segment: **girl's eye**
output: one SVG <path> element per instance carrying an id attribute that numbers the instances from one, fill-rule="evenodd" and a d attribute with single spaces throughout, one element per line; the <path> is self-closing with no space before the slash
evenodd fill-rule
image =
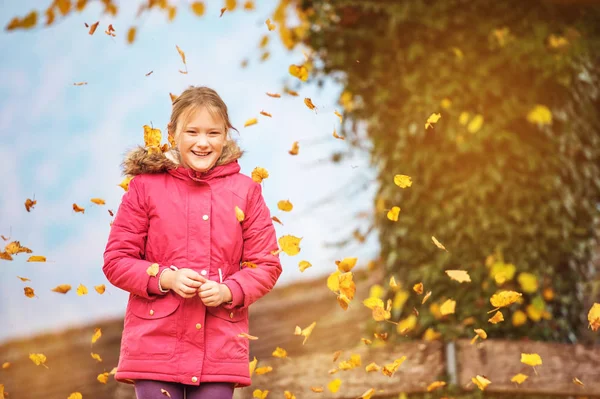
<path id="1" fill-rule="evenodd" d="M 214 131 L 209 134 L 213 135 L 220 135 L 220 132 L 216 131 Z"/>

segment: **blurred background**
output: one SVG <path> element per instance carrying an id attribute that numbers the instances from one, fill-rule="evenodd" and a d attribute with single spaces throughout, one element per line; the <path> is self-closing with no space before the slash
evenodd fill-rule
<path id="1" fill-rule="evenodd" d="M 255 389 L 269 389 L 271 397 L 283 397 L 285 389 L 300 397 L 449 397 L 523 395 L 529 398 L 550 396 L 600 396 L 598 329 L 600 322 L 600 249 L 598 242 L 600 207 L 600 2 L 595 0 L 468 1 L 458 0 L 359 0 L 319 1 L 30 0 L 2 2 L 0 44 L 0 165 L 4 182 L 0 197 L 0 252 L 0 385 L 8 398 L 66 398 L 78 391 L 85 398 L 134 398 L 131 386 L 97 378 L 116 367 L 127 294 L 110 285 L 102 273 L 102 257 L 112 218 L 124 193 L 120 165 L 125 151 L 143 143 L 143 124 L 166 130 L 172 98 L 191 84 L 214 87 L 228 105 L 236 139 L 247 153 L 239 160 L 244 174 L 262 166 L 271 174 L 262 184 L 266 203 L 283 224 L 274 223 L 278 234 L 302 237 L 300 255 L 281 255 L 284 271 L 274 290 L 251 308 L 251 354 L 274 371 L 253 377 L 253 386 L 235 392 L 238 397 L 253 397 Z M 326 282 L 343 258 L 358 258 L 352 272 L 357 291 L 347 308 Z M 503 321 L 492 320 L 490 298 L 504 289 L 522 294 L 516 302 L 501 308 Z M 406 359 L 391 376 L 364 370 L 372 360 L 383 367 L 404 355 Z M 363 300 L 376 297 L 389 313 L 382 321 Z M 317 325 L 306 343 L 293 334 L 295 325 L 306 328 L 314 321 Z M 534 369 L 519 360 L 521 353 L 535 353 L 545 361 Z M 102 362 L 89 357 L 90 339 L 97 327 L 104 333 L 92 349 L 102 356 Z M 466 270 L 470 281 L 456 282 L 445 270 Z M 46 353 L 48 370 L 29 359 L 29 353 Z M 272 357 L 275 346 L 286 348 L 289 358 Z M 277 208 L 281 199 L 295 205 L 290 213 Z M 66 295 L 51 291 L 60 284 L 72 285 Z M 33 252 L 14 254 L 14 241 Z M 411 185 L 399 184 L 398 174 L 410 177 Z M 512 381 L 518 373 L 529 376 L 523 383 Z M 362 362 L 338 363 L 360 354 Z M 472 343 L 476 328 L 487 333 Z M 84 296 L 76 292 L 80 284 L 89 289 Z M 40 254 L 46 262 L 27 261 Z M 299 261 L 313 265 L 301 272 Z M 93 288 L 104 284 L 107 290 L 101 294 Z M 477 376 L 492 382 L 483 388 Z M 288 153 L 298 141 L 298 155 Z M 344 352 L 332 362 L 336 350 Z"/>

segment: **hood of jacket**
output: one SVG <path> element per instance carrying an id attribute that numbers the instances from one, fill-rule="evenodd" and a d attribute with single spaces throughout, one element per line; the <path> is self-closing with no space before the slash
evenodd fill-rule
<path id="1" fill-rule="evenodd" d="M 186 174 L 199 178 L 232 173 L 239 171 L 239 166 L 237 161 L 243 154 L 243 152 L 235 141 L 229 139 L 224 145 L 222 153 L 214 167 L 208 171 L 204 172 L 197 172 L 182 166 L 180 153 L 175 147 L 163 153 L 149 152 L 147 148 L 140 146 L 128 152 L 125 156 L 121 165 L 124 175 L 131 176 L 136 176 L 142 174 L 154 174 L 167 172 L 180 177 Z M 226 165 L 230 165 L 229 167 L 221 168 Z"/>

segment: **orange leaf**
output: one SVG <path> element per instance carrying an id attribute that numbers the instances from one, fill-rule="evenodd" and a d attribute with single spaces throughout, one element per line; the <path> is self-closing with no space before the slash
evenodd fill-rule
<path id="1" fill-rule="evenodd" d="M 81 86 L 86 85 L 89 83 L 85 82 L 77 82 L 72 84 L 75 86 Z"/>
<path id="2" fill-rule="evenodd" d="M 270 19 L 267 19 L 265 22 L 267 26 L 269 31 L 272 31 L 276 29 L 276 25 L 272 23 Z"/>
<path id="3" fill-rule="evenodd" d="M 271 97 L 276 98 L 280 98 L 281 96 L 281 95 L 277 93 L 273 93 L 267 92 L 266 94 Z"/>
<path id="4" fill-rule="evenodd" d="M 159 269 L 159 265 L 157 263 L 153 263 L 148 267 L 146 271 L 149 276 L 155 277 L 158 273 Z"/>
<path id="5" fill-rule="evenodd" d="M 304 101 L 305 105 L 310 109 L 313 110 L 317 107 L 311 102 L 313 101 L 309 98 L 305 98 Z"/>
<path id="6" fill-rule="evenodd" d="M 238 334 L 238 337 L 250 339 L 248 340 L 258 340 L 258 337 L 250 335 L 246 333 L 242 333 Z"/>
<path id="7" fill-rule="evenodd" d="M 250 118 L 245 122 L 244 127 L 246 127 L 257 124 L 258 122 L 257 118 Z"/>
<path id="8" fill-rule="evenodd" d="M 187 74 L 187 67 L 185 54 L 176 44 L 176 48 L 181 57 L 183 63 L 186 68 L 185 72 L 184 72 L 180 70 L 179 72 L 182 73 Z"/>
<path id="9" fill-rule="evenodd" d="M 80 283 L 76 291 L 78 296 L 88 295 L 88 290 L 86 286 Z"/>
<path id="10" fill-rule="evenodd" d="M 52 289 L 51 291 L 63 294 L 65 294 L 72 289 L 71 285 L 67 284 L 61 284 Z"/>
<path id="11" fill-rule="evenodd" d="M 38 256 L 30 256 L 27 261 L 28 262 L 46 262 L 46 257 L 37 255 Z"/>
<path id="12" fill-rule="evenodd" d="M 295 141 L 292 146 L 292 148 L 287 152 L 291 155 L 298 155 L 299 151 L 299 145 L 298 141 Z"/>
<path id="13" fill-rule="evenodd" d="M 100 285 L 94 286 L 94 287 L 98 294 L 102 295 L 105 291 L 105 289 L 106 289 L 104 284 L 102 284 Z"/>
<path id="14" fill-rule="evenodd" d="M 28 198 L 27 198 L 25 202 L 25 207 L 28 213 L 31 209 L 32 208 L 36 205 L 37 201 L 36 200 L 32 200 Z"/>
<path id="15" fill-rule="evenodd" d="M 116 36 L 114 32 L 115 32 L 115 30 L 112 25 L 113 24 L 109 24 L 109 25 L 106 31 L 104 32 L 108 35 L 114 37 Z"/>
<path id="16" fill-rule="evenodd" d="M 127 34 L 127 41 L 130 45 L 131 44 L 135 41 L 136 33 L 136 27 L 130 27 Z"/>
<path id="17" fill-rule="evenodd" d="M 95 32 L 99 24 L 99 21 L 97 21 L 97 22 L 91 25 L 89 29 L 89 35 L 93 35 Z"/>
<path id="18" fill-rule="evenodd" d="M 94 331 L 94 333 L 91 339 L 91 343 L 93 344 L 98 341 L 97 340 L 101 338 L 102 334 L 101 328 L 95 328 Z"/>
<path id="19" fill-rule="evenodd" d="M 335 128 L 334 127 L 333 133 L 333 137 L 337 139 L 344 140 L 345 140 L 345 137 L 341 136 L 338 135 Z"/>
<path id="20" fill-rule="evenodd" d="M 90 201 L 98 205 L 105 205 L 105 201 L 103 199 L 99 198 L 92 198 Z"/>
<path id="21" fill-rule="evenodd" d="M 35 293 L 33 289 L 34 288 L 28 287 L 24 287 L 24 293 L 28 298 L 32 298 L 35 297 Z"/>
<path id="22" fill-rule="evenodd" d="M 220 13 L 220 17 L 222 17 L 224 13 L 227 9 L 227 7 L 223 7 L 222 9 L 221 7 Z"/>
<path id="23" fill-rule="evenodd" d="M 423 284 L 421 281 L 413 286 L 413 291 L 420 295 L 423 293 Z"/>
<path id="24" fill-rule="evenodd" d="M 282 225 L 284 224 L 275 216 L 272 216 L 271 219 L 276 222 Z"/>
<path id="25" fill-rule="evenodd" d="M 85 211 L 85 209 L 80 207 L 75 203 L 74 202 L 72 207 L 75 212 L 79 212 L 84 213 Z"/>
<path id="26" fill-rule="evenodd" d="M 273 117 L 272 116 L 271 114 L 266 112 L 263 110 L 261 110 L 260 113 L 261 115 L 269 117 Z"/>
<path id="27" fill-rule="evenodd" d="M 192 2 L 191 7 L 192 11 L 198 16 L 203 16 L 205 12 L 205 7 L 204 3 L 200 1 L 197 1 L 193 3 Z"/>

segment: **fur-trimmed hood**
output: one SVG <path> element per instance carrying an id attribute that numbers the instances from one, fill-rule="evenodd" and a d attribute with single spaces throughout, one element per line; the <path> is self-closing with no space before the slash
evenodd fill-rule
<path id="1" fill-rule="evenodd" d="M 180 166 L 180 153 L 175 147 L 163 153 L 149 153 L 145 147 L 140 146 L 128 152 L 125 156 L 121 165 L 123 170 L 123 175 L 134 176 L 146 173 L 152 174 L 165 172 L 175 169 Z M 223 151 L 215 166 L 225 165 L 238 160 L 243 154 L 243 152 L 235 141 L 229 139 L 224 146 Z"/>

